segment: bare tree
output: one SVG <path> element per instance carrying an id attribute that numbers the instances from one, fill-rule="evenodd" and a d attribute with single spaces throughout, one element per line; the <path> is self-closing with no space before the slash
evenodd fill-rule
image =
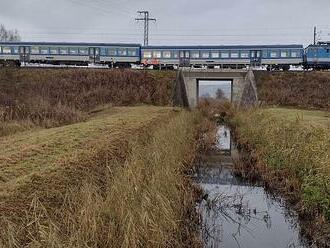
<path id="1" fill-rule="evenodd" d="M 10 30 L 6 29 L 6 27 L 2 24 L 0 24 L 0 41 L 20 41 L 21 39 L 21 38 L 17 30 Z"/>
<path id="2" fill-rule="evenodd" d="M 216 92 L 216 99 L 219 100 L 224 100 L 226 98 L 224 93 L 222 89 L 218 88 Z"/>

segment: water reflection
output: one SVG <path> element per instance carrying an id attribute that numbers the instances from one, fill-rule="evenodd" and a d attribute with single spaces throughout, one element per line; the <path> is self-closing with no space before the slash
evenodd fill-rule
<path id="1" fill-rule="evenodd" d="M 201 216 L 202 227 L 201 234 L 204 241 L 204 247 L 214 248 L 219 247 L 229 248 L 233 247 L 246 248 L 262 248 L 307 247 L 300 238 L 299 231 L 294 214 L 283 207 L 279 199 L 274 199 L 267 194 L 262 187 L 255 185 L 251 185 L 247 182 L 235 176 L 232 169 L 233 163 L 231 157 L 228 153 L 221 154 L 215 153 L 203 158 L 199 166 L 195 175 L 195 180 L 200 184 L 204 191 L 204 196 L 202 201 L 198 205 L 197 209 Z M 219 135 L 217 149 L 230 150 L 230 133 L 228 129 L 224 127 L 220 127 L 218 131 Z"/>
<path id="2" fill-rule="evenodd" d="M 217 143 L 216 148 L 222 151 L 230 151 L 231 149 L 231 133 L 229 128 L 224 126 L 220 126 L 217 131 Z"/>

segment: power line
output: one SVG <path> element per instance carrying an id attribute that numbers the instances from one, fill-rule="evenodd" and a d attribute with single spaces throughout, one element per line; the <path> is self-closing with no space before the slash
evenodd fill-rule
<path id="1" fill-rule="evenodd" d="M 91 2 L 88 3 L 74 0 L 67 0 L 74 4 L 79 5 L 81 5 L 89 8 L 93 8 L 95 10 L 99 10 L 97 11 L 101 12 L 106 15 L 112 14 L 115 12 L 112 10 L 106 9 L 102 7 L 101 7 L 98 5 L 92 5 L 88 4 Z M 95 3 L 94 1 L 93 3 Z"/>
<path id="2" fill-rule="evenodd" d="M 138 14 L 143 15 L 145 16 L 142 18 L 137 18 L 134 20 L 139 21 L 144 21 L 144 46 L 148 46 L 149 42 L 149 22 L 151 21 L 155 21 L 156 23 L 156 19 L 154 18 L 149 18 L 149 11 L 138 11 Z"/>
<path id="3" fill-rule="evenodd" d="M 89 3 L 96 7 L 113 13 L 117 13 L 123 15 L 130 16 L 133 14 L 123 9 L 121 9 L 116 6 L 116 7 L 113 5 L 107 5 L 109 4 L 108 2 L 104 2 L 100 0 L 90 0 L 90 2 Z M 106 8 L 104 7 L 106 4 Z"/>
<path id="4" fill-rule="evenodd" d="M 308 36 L 308 34 L 306 33 L 289 33 L 257 34 L 258 33 L 253 34 L 249 33 L 243 34 L 183 34 L 163 33 L 154 33 L 153 36 L 164 37 L 188 37 L 186 38 L 195 37 L 248 37 L 275 37 L 280 36 L 295 37 Z M 34 35 L 121 35 L 134 36 L 138 36 L 141 34 L 135 33 L 124 33 L 104 32 L 92 32 L 88 33 L 88 32 L 84 33 L 78 32 L 44 32 L 40 33 L 36 32 L 22 32 L 23 34 Z"/>
<path id="5" fill-rule="evenodd" d="M 118 5 L 115 5 L 119 2 L 108 0 L 94 0 L 92 1 L 97 1 L 102 4 L 106 4 L 109 8 L 110 7 L 109 2 L 111 5 L 111 7 L 115 7 L 116 9 L 114 10 L 118 10 L 131 16 L 133 12 L 136 12 L 134 11 L 129 9 L 128 6 L 125 6 L 125 8 L 118 7 Z"/>

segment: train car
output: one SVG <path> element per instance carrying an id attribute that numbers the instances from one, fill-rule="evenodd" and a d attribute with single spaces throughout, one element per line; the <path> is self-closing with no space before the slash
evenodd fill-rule
<path id="1" fill-rule="evenodd" d="M 307 69 L 313 68 L 314 69 L 330 69 L 330 42 L 319 42 L 315 45 L 309 45 L 305 50 L 305 56 L 304 67 Z"/>
<path id="2" fill-rule="evenodd" d="M 131 64 L 140 64 L 140 45 L 136 44 L 118 44 L 96 43 L 72 43 L 50 42 L 0 42 L 0 64 L 5 65 L 19 65 L 29 63 L 36 63 L 60 65 L 62 64 L 67 65 L 87 65 L 92 63 L 97 64 L 106 64 L 115 67 L 130 67 Z"/>
<path id="3" fill-rule="evenodd" d="M 254 46 L 250 45 L 248 46 L 146 46 L 141 48 L 141 63 L 146 66 L 163 67 L 172 67 L 176 66 L 183 67 L 200 67 L 205 66 L 212 67 L 216 66 L 234 68 L 241 68 L 249 66 L 268 66 L 269 69 L 282 69 L 286 70 L 290 68 L 290 65 L 301 65 L 303 62 L 303 58 L 304 50 L 302 45 L 270 45 Z"/>

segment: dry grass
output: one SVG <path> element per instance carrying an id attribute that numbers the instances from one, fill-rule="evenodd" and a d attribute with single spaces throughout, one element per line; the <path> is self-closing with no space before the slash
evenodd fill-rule
<path id="1" fill-rule="evenodd" d="M 193 220 L 191 213 L 194 196 L 183 173 L 194 157 L 197 117 L 191 113 L 174 111 L 170 108 L 150 107 L 135 107 L 133 108 L 116 108 L 96 114 L 90 121 L 52 129 L 25 132 L 1 138 L 0 161 L 0 243 L 0 247 L 176 247 L 189 246 L 194 234 L 189 234 L 187 218 Z"/>
<path id="2" fill-rule="evenodd" d="M 25 122 L 33 123 L 35 126 L 48 127 L 54 127 L 73 123 L 85 120 L 89 111 L 100 105 L 112 104 L 114 106 L 145 104 L 160 105 L 170 105 L 171 101 L 171 96 L 172 84 L 175 78 L 175 72 L 159 72 L 124 70 L 98 70 L 76 69 L 4 69 L 0 71 L 0 129 L 5 130 L 1 133 L 6 134 L 11 131 L 20 130 L 20 128 L 15 129 L 7 128 L 7 124 L 22 122 L 23 130 Z"/>
<path id="3" fill-rule="evenodd" d="M 254 167 L 261 176 L 270 187 L 283 193 L 296 208 L 303 217 L 310 221 L 309 226 L 306 230 L 311 236 L 319 242 L 324 244 L 330 241 L 329 231 L 330 227 L 330 132 L 329 123 L 330 119 L 327 112 L 309 111 L 305 111 L 290 109 L 260 109 L 238 113 L 232 123 L 237 127 L 238 139 L 240 146 L 252 152 L 252 156 L 255 162 Z M 242 171 L 249 173 L 252 171 L 250 167 L 244 168 L 243 166 Z"/>
<path id="4" fill-rule="evenodd" d="M 274 73 L 266 72 L 256 72 L 257 86 L 259 99 L 267 105 L 293 106 L 297 108 L 319 109 L 330 110 L 330 72 L 272 72 Z"/>
<path id="5" fill-rule="evenodd" d="M 330 128 L 330 112 L 323 111 L 319 111 L 303 110 L 291 108 L 269 108 L 262 110 L 266 113 L 268 113 L 284 119 L 290 121 L 296 121 L 297 119 L 301 120 L 301 123 L 306 125 L 306 127 L 312 127 L 310 126 L 325 128 Z"/>

